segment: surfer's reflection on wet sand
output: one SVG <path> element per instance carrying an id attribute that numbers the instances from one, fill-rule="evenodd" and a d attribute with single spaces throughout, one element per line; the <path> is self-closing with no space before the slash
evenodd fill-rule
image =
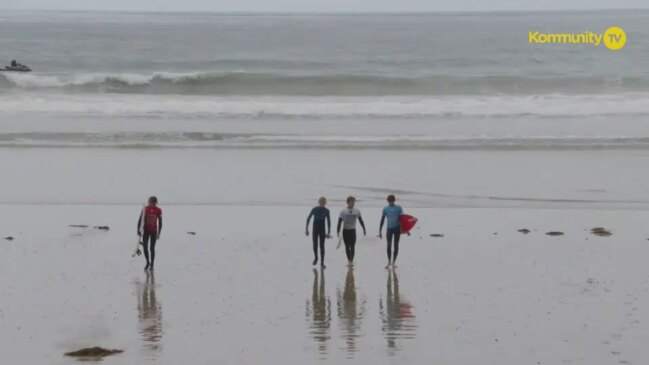
<path id="1" fill-rule="evenodd" d="M 161 306 L 156 297 L 155 286 L 155 280 L 154 273 L 146 271 L 146 283 L 137 282 L 138 302 L 139 333 L 142 337 L 143 347 L 147 352 L 156 352 L 160 350 L 160 343 L 162 336 L 162 317 Z"/>
<path id="2" fill-rule="evenodd" d="M 416 324 L 412 306 L 400 297 L 398 276 L 395 271 L 391 270 L 388 272 L 387 287 L 387 291 L 385 303 L 381 299 L 379 304 L 380 308 L 382 323 L 382 330 L 387 341 L 388 351 L 389 355 L 393 355 L 401 348 L 397 343 L 397 339 L 411 339 L 415 338 Z"/>
<path id="3" fill-rule="evenodd" d="M 344 289 L 342 293 L 338 289 L 337 298 L 337 307 L 342 335 L 346 343 L 347 359 L 354 359 L 354 354 L 358 351 L 356 341 L 359 336 L 360 338 L 361 320 L 363 318 L 364 310 L 363 303 L 358 303 L 353 269 L 349 268 L 346 276 Z"/>
<path id="4" fill-rule="evenodd" d="M 309 322 L 309 334 L 317 344 L 319 354 L 321 359 L 326 359 L 328 348 L 328 342 L 330 338 L 329 330 L 331 322 L 331 305 L 329 297 L 326 296 L 325 289 L 325 281 L 324 270 L 317 271 L 315 268 L 313 271 L 314 276 L 313 283 L 312 296 L 311 301 L 307 300 L 306 315 Z"/>

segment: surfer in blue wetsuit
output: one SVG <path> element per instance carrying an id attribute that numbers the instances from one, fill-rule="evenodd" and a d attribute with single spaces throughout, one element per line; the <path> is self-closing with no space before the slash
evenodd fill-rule
<path id="1" fill-rule="evenodd" d="M 324 263 L 325 253 L 324 243 L 326 238 L 330 238 L 330 231 L 331 227 L 330 214 L 329 210 L 325 207 L 327 203 L 327 199 L 324 197 L 320 197 L 318 201 L 318 205 L 311 210 L 306 222 L 306 235 L 309 236 L 309 224 L 312 217 L 313 219 L 313 228 L 312 233 L 314 257 L 313 265 L 318 264 L 318 245 L 320 250 L 320 262 L 322 268 L 326 268 Z"/>
<path id="2" fill-rule="evenodd" d="M 387 248 L 388 264 L 385 269 L 388 269 L 391 267 L 396 268 L 395 262 L 398 255 L 400 237 L 401 231 L 400 217 L 403 213 L 403 210 L 401 206 L 395 204 L 396 199 L 394 195 L 387 196 L 388 206 L 384 207 L 380 224 L 379 238 L 382 238 L 382 231 L 385 220 L 387 219 L 387 229 L 386 233 L 387 243 Z M 392 250 L 392 244 L 394 241 L 394 250 Z"/>

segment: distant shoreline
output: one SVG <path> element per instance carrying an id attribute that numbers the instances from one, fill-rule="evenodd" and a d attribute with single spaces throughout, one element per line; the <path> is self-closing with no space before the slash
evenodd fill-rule
<path id="1" fill-rule="evenodd" d="M 104 13 L 108 14 L 161 15 L 197 15 L 230 16 L 385 16 L 389 15 L 404 16 L 428 16 L 471 15 L 512 15 L 561 14 L 600 14 L 623 13 L 634 14 L 638 12 L 649 12 L 649 7 L 645 8 L 608 8 L 586 9 L 545 9 L 541 10 L 527 9 L 493 10 L 441 10 L 435 11 L 431 10 L 419 11 L 412 10 L 400 11 L 387 10 L 383 11 L 299 11 L 249 11 L 227 10 L 223 11 L 205 10 L 194 10 L 190 11 L 176 10 L 158 10 L 154 11 L 141 9 L 16 9 L 0 9 L 3 12 L 61 13 L 76 14 L 83 14 Z"/>

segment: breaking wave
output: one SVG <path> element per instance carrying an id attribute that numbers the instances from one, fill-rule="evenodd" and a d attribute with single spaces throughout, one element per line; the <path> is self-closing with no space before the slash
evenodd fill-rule
<path id="1" fill-rule="evenodd" d="M 649 91 L 649 79 L 638 77 L 606 77 L 602 76 L 574 77 L 486 76 L 453 76 L 445 75 L 418 77 L 397 77 L 355 74 L 323 75 L 308 75 L 273 73 L 221 72 L 205 72 L 179 73 L 160 72 L 156 73 L 87 73 L 63 75 L 0 73 L 0 90 L 48 90 L 89 93 L 208 95 L 227 95 L 346 96 L 419 95 L 485 95 L 502 94 L 595 93 L 610 93 L 624 91 Z"/>

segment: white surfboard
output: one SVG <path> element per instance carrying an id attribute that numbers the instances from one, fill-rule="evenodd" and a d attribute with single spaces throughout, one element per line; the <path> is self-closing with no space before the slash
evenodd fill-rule
<path id="1" fill-rule="evenodd" d="M 134 251 L 131 257 L 135 257 L 140 248 L 142 236 L 143 235 L 145 218 L 145 212 L 146 206 L 143 206 L 141 213 L 140 222 L 140 230 L 141 235 L 138 236 L 136 242 L 136 246 Z"/>

